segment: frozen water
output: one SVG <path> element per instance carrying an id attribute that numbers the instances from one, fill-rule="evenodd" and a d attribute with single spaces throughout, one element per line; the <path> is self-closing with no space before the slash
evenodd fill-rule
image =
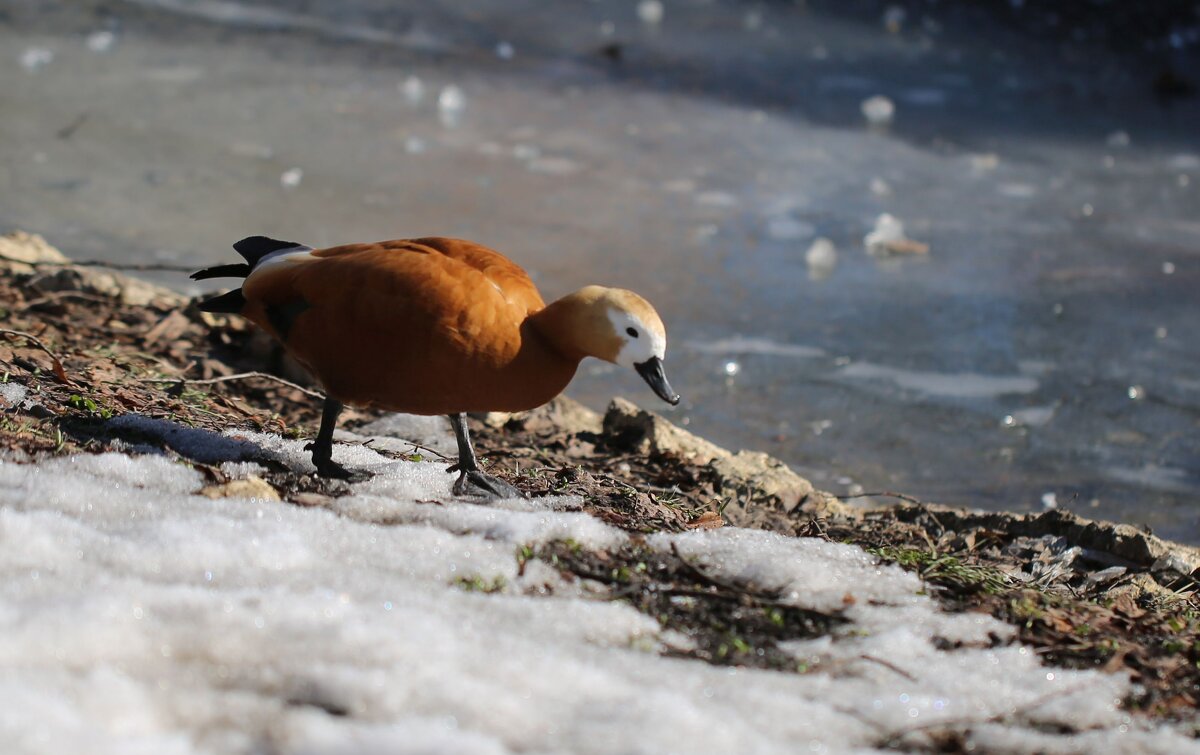
<path id="1" fill-rule="evenodd" d="M 787 216 L 777 216 L 767 220 L 767 235 L 772 239 L 780 241 L 790 241 L 809 238 L 814 234 L 815 230 L 812 224 Z"/>
<path id="2" fill-rule="evenodd" d="M 0 90 L 6 94 L 0 152 L 0 226 L 36 231 L 76 258 L 206 265 L 229 260 L 231 240 L 263 232 L 316 245 L 423 235 L 470 237 L 505 252 L 531 272 L 547 300 L 591 282 L 635 288 L 655 304 L 676 343 L 717 341 L 739 334 L 823 349 L 826 360 L 745 359 L 733 386 L 713 356 L 676 348 L 669 361 L 686 403 L 666 411 L 722 445 L 768 450 L 811 476 L 822 472 L 949 503 L 1034 508 L 1042 491 L 1063 485 L 1061 500 L 1104 500 L 1089 516 L 1139 519 L 1166 536 L 1195 540 L 1200 530 L 1194 398 L 1174 383 L 1200 351 L 1191 251 L 1200 237 L 1200 159 L 1193 134 L 1200 98 L 1178 98 L 1165 108 L 1148 85 L 1162 72 L 1154 55 L 1118 60 L 1095 47 L 1011 33 L 1007 24 L 963 22 L 978 4 L 942 3 L 915 16 L 907 3 L 838 4 L 667 3 L 661 24 L 643 25 L 633 4 L 558 4 L 520 15 L 503 3 L 397 5 L 380 0 L 238 1 L 128 0 L 94 14 L 91 4 L 16 3 L 0 28 Z M 838 378 L 837 357 L 924 374 L 1012 376 L 1031 358 L 1050 365 L 1032 393 L 945 400 L 921 391 L 887 390 L 887 381 Z M 881 212 L 903 219 L 907 234 L 937 250 L 913 265 L 852 255 Z M 617 392 L 642 403 L 654 399 L 636 376 L 583 368 L 569 391 L 598 410 Z M 1138 469 L 1150 463 L 1187 471 L 1181 493 L 1110 478 L 1107 468 Z M 886 129 L 862 128 L 861 102 L 879 93 L 906 110 Z M 997 418 L 1065 397 L 1052 422 L 1011 432 Z M 813 275 L 802 253 L 818 234 L 844 252 L 828 275 Z M 436 100 L 447 84 L 469 97 L 456 129 L 443 128 Z M 768 218 L 811 223 L 812 237 L 772 239 Z M 90 53 L 84 39 L 99 27 L 118 32 L 118 43 L 104 56 Z M 27 48 L 55 51 L 54 61 L 29 75 L 18 61 Z M 890 4 L 910 8 L 900 34 L 890 34 L 879 19 Z M 786 433 L 824 418 L 836 419 L 837 433 Z M 294 166 L 304 170 L 302 185 L 281 191 L 280 176 Z M 1128 401 L 1124 390 L 1139 384 L 1156 400 Z M 1181 50 L 1177 70 L 1194 71 L 1194 51 Z M 510 63 L 496 57 L 501 42 L 518 52 Z M 1131 134 L 1129 146 L 1108 146 L 1115 132 Z M 1130 430 L 1141 442 L 1110 441 Z M 517 144 L 537 153 L 513 159 Z"/>
<path id="3" fill-rule="evenodd" d="M 863 362 L 855 362 L 842 367 L 837 374 L 842 379 L 862 379 L 890 383 L 902 389 L 946 398 L 994 398 L 1010 394 L 1026 394 L 1034 392 L 1038 387 L 1038 381 L 1032 377 L 1021 375 L 1011 375 L 999 376 L 968 373 L 945 374 L 908 370 Z"/>
<path id="4" fill-rule="evenodd" d="M 990 648 L 992 635 L 1009 636 L 1010 629 L 983 615 L 939 612 L 917 578 L 850 546 L 736 530 L 652 538 L 715 576 L 779 590 L 795 605 L 844 612 L 851 621 L 832 638 L 791 643 L 789 650 L 810 669 L 806 675 L 727 668 L 659 657 L 658 648 L 687 644 L 626 604 L 591 598 L 592 589 L 535 560 L 518 573 L 517 548 L 568 537 L 588 548 L 614 548 L 627 536 L 557 499 L 485 506 L 448 500 L 445 465 L 426 462 L 380 463 L 375 477 L 326 509 L 252 500 L 199 498 L 200 473 L 162 457 L 108 453 L 21 465 L 0 461 L 0 722 L 6 752 L 28 755 L 69 751 L 173 753 L 223 752 L 570 751 L 794 752 L 797 741 L 818 752 L 876 752 L 895 735 L 919 738 L 926 723 L 1005 721 L 987 728 L 988 741 L 1001 749 L 1036 740 L 1050 747 L 1184 753 L 1191 743 L 1169 731 L 1138 731 L 1112 702 L 1129 689 L 1125 678 L 1093 672 L 1049 671 L 1020 646 Z M 253 441 L 297 466 L 301 443 L 254 434 Z M 334 456 L 346 463 L 374 452 L 338 444 Z M 960 651 L 937 650 L 935 637 L 966 643 Z M 1040 735 L 1069 721 L 1079 735 Z"/>
<path id="5" fill-rule="evenodd" d="M 716 354 L 750 354 L 802 358 L 813 358 L 822 356 L 826 353 L 818 348 L 806 345 L 782 343 L 763 338 L 737 336 L 734 337 L 705 342 L 688 342 L 687 348 L 701 353 Z"/>

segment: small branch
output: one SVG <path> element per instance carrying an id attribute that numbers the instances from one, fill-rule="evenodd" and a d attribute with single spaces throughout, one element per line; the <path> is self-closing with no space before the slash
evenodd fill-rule
<path id="1" fill-rule="evenodd" d="M 165 378 L 139 378 L 137 382 L 160 383 L 173 383 L 197 385 L 212 384 L 257 378 L 276 382 L 299 391 L 314 398 L 322 399 L 326 398 L 322 393 L 309 389 L 277 376 L 261 372 L 247 372 L 232 375 L 203 379 Z"/>
<path id="2" fill-rule="evenodd" d="M 447 456 L 433 449 L 418 443 L 404 439 L 400 439 L 404 443 L 412 447 L 413 451 L 420 450 L 435 456 L 444 461 L 456 461 L 453 457 Z M 377 449 L 372 445 L 376 438 L 371 437 L 359 444 L 381 454 L 396 453 L 398 452 L 386 451 Z M 406 456 L 412 454 L 402 454 Z"/>
<path id="3" fill-rule="evenodd" d="M 908 502 L 921 505 L 927 505 L 927 502 L 912 496 L 904 494 L 888 491 L 881 491 L 879 492 L 868 492 L 835 496 L 839 500 L 848 500 L 866 497 L 890 497 L 899 499 Z"/>
<path id="4" fill-rule="evenodd" d="M 894 664 L 886 660 L 867 654 L 861 654 L 858 658 L 865 661 L 876 663 L 913 682 L 917 681 L 916 677 Z"/>
<path id="5" fill-rule="evenodd" d="M 719 579 L 707 573 L 687 560 L 682 554 L 675 543 L 671 543 L 671 552 L 690 573 L 701 582 L 745 596 L 755 600 L 771 603 L 777 603 L 780 597 L 777 590 L 773 593 L 761 591 L 752 585 L 741 585 L 735 582 Z"/>
<path id="6" fill-rule="evenodd" d="M 21 331 L 5 329 L 0 329 L 0 335 L 13 336 L 26 339 L 50 357 L 52 363 L 52 367 L 55 377 L 62 383 L 70 385 L 72 383 L 67 376 L 59 357 L 52 351 L 39 339 L 31 334 Z"/>
<path id="7" fill-rule="evenodd" d="M 24 312 L 41 305 L 66 299 L 76 299 L 99 303 L 109 303 L 112 299 L 105 297 L 78 291 L 62 291 L 60 292 L 53 292 L 27 302 L 21 307 L 19 311 Z"/>
<path id="8" fill-rule="evenodd" d="M 69 140 L 74 134 L 88 119 L 89 113 L 85 110 L 73 121 L 56 132 L 56 136 L 61 140 Z"/>

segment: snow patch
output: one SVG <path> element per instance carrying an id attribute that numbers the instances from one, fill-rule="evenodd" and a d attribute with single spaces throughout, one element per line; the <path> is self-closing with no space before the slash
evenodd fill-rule
<path id="1" fill-rule="evenodd" d="M 194 496 L 204 480 L 198 472 L 158 455 L 75 456 L 26 466 L 0 461 L 0 739 L 14 753 L 371 752 L 713 752 L 881 752 L 890 738 L 936 721 L 976 721 L 973 734 L 986 750 L 1187 752 L 1192 743 L 1167 731 L 1118 733 L 1129 721 L 1113 705 L 1128 689 L 1126 677 L 1047 669 L 1020 646 L 992 647 L 991 636 L 1009 637 L 1010 629 L 983 615 L 941 613 L 915 577 L 854 547 L 735 529 L 652 537 L 654 547 L 671 548 L 710 574 L 783 591 L 789 603 L 844 612 L 852 621 L 833 636 L 787 646 L 811 671 L 798 674 L 721 667 L 659 656 L 663 642 L 682 642 L 625 603 L 596 599 L 580 580 L 564 580 L 551 564 L 530 560 L 519 574 L 517 547 L 569 537 L 590 548 L 615 548 L 627 536 L 572 508 L 571 498 L 476 505 L 448 497 L 451 478 L 442 463 L 383 460 L 367 447 L 336 445 L 334 454 L 342 464 L 368 466 L 378 475 L 327 508 Z M 220 440 L 249 443 L 297 469 L 309 464 L 301 442 L 243 432 Z M 1045 734 L 1066 721 L 1087 731 L 1079 736 Z M 935 636 L 968 644 L 955 652 L 937 649 Z"/>

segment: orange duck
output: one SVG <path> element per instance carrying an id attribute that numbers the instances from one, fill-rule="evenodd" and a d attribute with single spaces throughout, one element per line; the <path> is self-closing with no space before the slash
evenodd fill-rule
<path id="1" fill-rule="evenodd" d="M 344 404 L 423 415 L 446 414 L 451 420 L 460 452 L 454 494 L 476 493 L 499 498 L 522 494 L 513 487 L 480 471 L 465 425 L 465 412 L 529 410 L 545 403 L 565 389 L 583 358 L 590 356 L 635 369 L 661 399 L 673 404 L 679 403 L 664 374 L 665 330 L 659 315 L 647 301 L 631 291 L 590 285 L 546 305 L 525 271 L 502 254 L 472 242 L 442 237 L 345 245 L 321 250 L 255 235 L 233 245 L 246 262 L 205 268 L 191 278 L 244 277 L 243 287 L 200 303 L 202 311 L 241 314 L 266 330 L 318 379 L 326 394 L 318 437 L 308 447 L 319 475 L 346 479 L 354 476 L 332 460 L 332 435 Z"/>

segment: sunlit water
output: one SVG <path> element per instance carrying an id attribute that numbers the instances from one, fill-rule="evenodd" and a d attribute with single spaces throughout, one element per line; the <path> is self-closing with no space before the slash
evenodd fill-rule
<path id="1" fill-rule="evenodd" d="M 996 30 L 966 32 L 908 20 L 893 34 L 881 19 L 855 19 L 771 4 L 664 3 L 660 20 L 636 3 L 478 3 L 402 10 L 383 0 L 235 3 L 206 0 L 143 0 L 45 9 L 34 3 L 12 3 L 0 34 L 0 226 L 37 230 L 74 257 L 204 264 L 231 259 L 230 242 L 260 233 L 317 245 L 433 234 L 467 237 L 503 250 L 529 269 L 549 299 L 592 281 L 635 288 L 656 303 L 670 330 L 669 374 L 686 401 L 676 410 L 659 404 L 635 376 L 589 362 L 571 393 L 600 409 L 613 394 L 624 394 L 723 444 L 767 450 L 835 492 L 894 490 L 949 503 L 1030 511 L 1047 505 L 1150 525 L 1164 535 L 1200 542 L 1200 335 L 1200 116 L 1195 100 L 1158 105 L 1138 73 L 1114 59 L 1074 60 Z M 868 256 L 862 239 L 889 212 L 929 254 L 887 259 Z M 860 105 L 877 94 L 894 103 L 892 126 L 869 128 Z M 819 236 L 837 248 L 834 266 L 811 268 L 805 254 Z"/>

